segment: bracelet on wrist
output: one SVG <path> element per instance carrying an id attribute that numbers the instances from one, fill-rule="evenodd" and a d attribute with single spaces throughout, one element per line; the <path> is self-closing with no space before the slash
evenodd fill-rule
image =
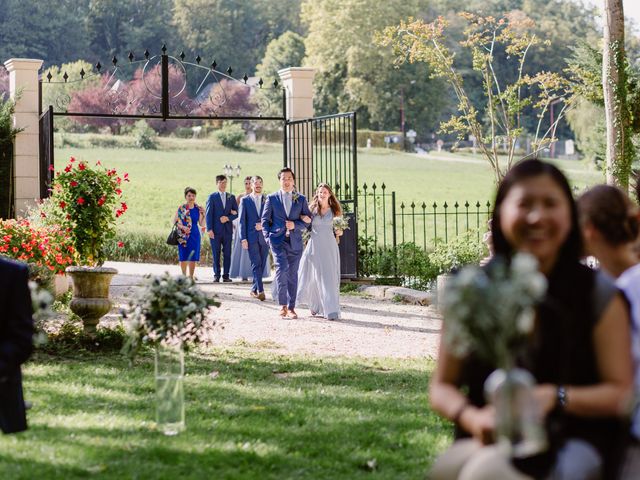
<path id="1" fill-rule="evenodd" d="M 563 411 L 566 409 L 567 401 L 568 401 L 565 387 L 562 385 L 558 385 L 556 395 L 556 406 L 559 410 Z"/>

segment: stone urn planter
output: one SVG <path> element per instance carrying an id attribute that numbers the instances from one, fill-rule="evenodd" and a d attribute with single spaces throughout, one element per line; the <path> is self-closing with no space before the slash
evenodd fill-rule
<path id="1" fill-rule="evenodd" d="M 449 273 L 445 273 L 437 276 L 436 281 L 436 305 L 439 312 L 442 313 L 444 298 L 444 294 L 448 280 L 453 276 Z"/>
<path id="2" fill-rule="evenodd" d="M 82 319 L 85 331 L 88 333 L 94 333 L 101 317 L 108 313 L 112 306 L 109 296 L 109 290 L 112 278 L 118 273 L 116 269 L 104 267 L 95 267 L 75 266 L 66 268 L 66 273 L 71 277 L 73 284 L 73 295 L 70 304 L 70 309 Z"/>

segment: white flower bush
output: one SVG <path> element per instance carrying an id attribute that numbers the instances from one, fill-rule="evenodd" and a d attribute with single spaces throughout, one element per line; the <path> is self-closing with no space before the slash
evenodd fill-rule
<path id="1" fill-rule="evenodd" d="M 197 286 L 193 280 L 185 276 L 173 277 L 166 272 L 163 276 L 147 277 L 141 290 L 131 301 L 123 314 L 128 337 L 122 351 L 133 360 L 143 346 L 157 346 L 162 344 L 182 347 L 186 350 L 192 345 L 211 343 L 211 334 L 215 321 L 206 316 L 210 307 L 220 305 L 216 301 L 208 297 Z"/>
<path id="2" fill-rule="evenodd" d="M 474 352 L 483 359 L 503 368 L 512 366 L 517 351 L 533 330 L 535 319 L 534 306 L 545 296 L 547 285 L 546 278 L 537 269 L 537 261 L 532 255 L 520 253 L 514 256 L 509 265 L 502 258 L 495 258 L 489 268 L 482 269 L 476 266 L 467 266 L 448 282 L 444 295 L 445 342 L 454 355 L 462 357 Z"/>

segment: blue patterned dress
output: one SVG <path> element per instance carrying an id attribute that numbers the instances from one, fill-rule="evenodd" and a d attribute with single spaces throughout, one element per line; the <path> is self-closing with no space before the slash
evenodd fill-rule
<path id="1" fill-rule="evenodd" d="M 200 228 L 198 222 L 200 218 L 200 212 L 199 208 L 195 207 L 189 210 L 189 216 L 190 214 L 192 224 L 190 233 L 187 238 L 187 241 L 185 245 L 179 244 L 178 249 L 179 261 L 194 261 L 196 262 L 200 260 L 201 239 Z M 188 225 L 186 219 L 182 219 L 182 223 L 185 227 Z"/>

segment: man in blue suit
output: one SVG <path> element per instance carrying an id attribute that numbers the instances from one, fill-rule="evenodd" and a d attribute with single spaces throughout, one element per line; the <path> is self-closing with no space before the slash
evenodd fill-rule
<path id="1" fill-rule="evenodd" d="M 226 175 L 217 175 L 216 180 L 218 191 L 209 195 L 206 206 L 206 225 L 212 250 L 213 258 L 214 281 L 219 282 L 221 277 L 220 264 L 220 256 L 222 250 L 223 262 L 223 271 L 222 278 L 224 282 L 229 282 L 233 281 L 229 277 L 233 228 L 232 221 L 237 218 L 238 205 L 234 196 L 226 192 L 227 180 Z"/>
<path id="2" fill-rule="evenodd" d="M 33 323 L 31 298 L 28 286 L 28 271 L 26 265 L 0 258 L 0 429 L 5 433 L 13 433 L 22 431 L 27 429 L 25 406 L 22 387 L 21 364 L 25 362 L 32 352 Z"/>
<path id="3" fill-rule="evenodd" d="M 268 257 L 269 250 L 265 239 L 262 233 L 261 217 L 266 203 L 266 197 L 262 194 L 263 180 L 260 176 L 255 176 L 251 178 L 252 193 L 243 197 L 241 203 L 239 227 L 239 231 L 242 247 L 248 250 L 250 260 L 253 273 L 253 283 L 250 295 L 264 302 L 265 298 L 262 278 Z"/>
<path id="4" fill-rule="evenodd" d="M 263 234 L 271 248 L 276 266 L 276 272 L 275 281 L 277 282 L 278 300 L 281 307 L 280 317 L 298 318 L 295 309 L 298 279 L 298 268 L 303 249 L 302 233 L 307 227 L 306 220 L 310 222 L 311 215 L 306 198 L 294 190 L 295 182 L 295 176 L 291 168 L 283 168 L 278 175 L 281 189 L 271 194 L 267 197 L 261 220 Z"/>

